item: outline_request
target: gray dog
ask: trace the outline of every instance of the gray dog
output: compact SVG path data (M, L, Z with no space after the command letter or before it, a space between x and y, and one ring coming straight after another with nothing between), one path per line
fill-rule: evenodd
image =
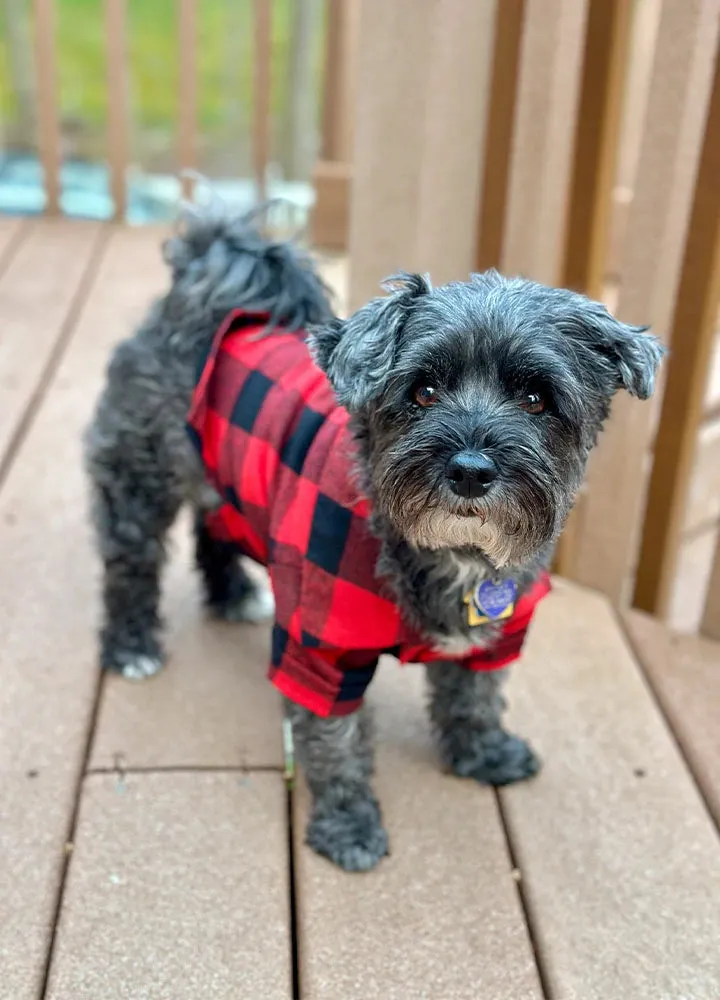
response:
M530 777L540 766L528 744L503 730L501 686L509 663L517 658L534 606L546 590L551 553L581 483L587 459L619 387L643 399L650 396L663 348L642 328L627 326L581 295L490 272L434 289L422 275L399 274L385 297L373 300L344 322L332 316L325 289L308 259L290 245L266 241L249 220L197 213L165 247L173 281L134 336L117 347L87 441L87 466L93 483L93 512L105 574L101 665L133 679L151 675L162 665L158 605L165 536L183 503L196 510L196 553L212 612L229 620L256 621L274 615L270 677L283 694L313 801L307 836L311 847L347 870L369 870L387 853L387 837L372 789L372 729L361 699L382 652L426 664L432 720L443 761L456 774L496 786ZM244 572L241 556L268 566L273 594L265 591Z

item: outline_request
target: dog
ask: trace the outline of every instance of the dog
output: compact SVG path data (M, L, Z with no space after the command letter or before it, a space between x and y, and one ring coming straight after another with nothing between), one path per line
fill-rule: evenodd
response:
M265 239L254 221L214 210L196 211L164 246L172 283L133 336L116 347L86 441L86 463L92 486L92 513L104 570L101 666L132 679L153 675L163 664L158 603L165 537L182 504L195 508L196 558L212 613L228 620L256 622L274 616L270 677L282 693L313 802L306 837L311 847L347 871L369 870L388 852L388 840L372 785L372 725L361 699L382 651L426 664L430 716L444 764L455 774L496 786L528 778L540 767L532 747L503 728L503 686L538 601L546 593L553 549L582 482L585 466L618 388L647 400L664 350L646 328L624 324L583 295L490 271L434 289L428 277L403 272L387 282L385 292L343 321L332 314L328 292L306 255L293 245ZM268 565L272 592L245 572L241 556Z

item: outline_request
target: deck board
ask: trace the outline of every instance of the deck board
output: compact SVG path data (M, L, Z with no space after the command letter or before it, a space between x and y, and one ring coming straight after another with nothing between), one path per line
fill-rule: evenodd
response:
M92 776L87 779L59 926L47 1000L76 1000L80 997L136 1000L291 1000L286 833L284 828L285 792L280 774L157 774L130 775L122 782L115 776Z
M0 279L0 437L0 462L32 398L60 335L83 274L97 246L101 228L97 223L79 223L77 227L44 221L34 223L10 260ZM4 240L4 230L0 230L0 254Z
M308 803L307 793L300 785L296 849L298 854L302 996L304 1000L366 1000L380 996L385 1000L475 1000L482 996L498 1000L539 1000L542 996L493 791L441 773L424 710L424 675L421 667L402 668L390 661L382 664L369 692L378 728L377 789L389 833L391 854L371 874L346 874L315 855L302 843Z
M130 230L115 233L71 342L0 493L0 763L0 837L0 956L9 955L13 961L3 964L0 997L12 1000L36 1000L43 973L78 776L81 767L98 677L96 661L96 570L89 546L85 479L81 468L80 437L91 410L111 343L123 334L157 281L152 264L158 253ZM56 287L56 302L67 301L48 263L78 276L78 267L58 254L58 245L74 249L78 256L89 251L89 230L72 227L67 242L53 233L42 276ZM20 286L0 284L0 303L11 301L18 316L34 313L19 295L51 301L30 279L29 266ZM22 327L26 340L35 331ZM20 362L24 348L13 356Z
M537 939L554 1000L606 1000L610 997L651 997L655 1000L717 1000L720 977L720 951L717 947L720 918L720 850L717 833L664 722L651 698L610 608L602 597L559 583L556 593L541 606L524 662L518 667L510 689L515 727L534 740L546 760L544 771L534 783L510 787L502 792L514 849L522 872Z
M638 612L627 612L623 617L634 647L649 680L702 789L716 821L720 826L720 643L694 636L673 633L657 620Z
M21 217L13 217L0 215L0 271L5 269L14 255L23 237L28 234L32 224L28 219Z

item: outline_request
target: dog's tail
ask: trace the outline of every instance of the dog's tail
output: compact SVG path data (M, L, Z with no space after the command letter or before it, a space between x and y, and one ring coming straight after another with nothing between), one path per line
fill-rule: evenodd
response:
M180 322L185 330L214 329L231 310L238 308L267 313L270 327L280 323L293 330L326 322L332 315L329 290L318 274L309 255L293 241L279 241L268 238L261 233L261 219L271 205L263 205L244 215L233 214L218 198L208 206L185 205L175 235L164 244L164 257L172 272L172 286L163 304L166 318Z

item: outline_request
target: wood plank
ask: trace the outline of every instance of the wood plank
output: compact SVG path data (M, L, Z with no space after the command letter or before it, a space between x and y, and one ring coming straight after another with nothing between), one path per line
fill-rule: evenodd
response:
M633 324L652 324L654 331L665 338L671 316L679 263L710 82L718 28L719 0L664 0L661 13L637 172L639 180L629 210L621 262L621 281L615 313L624 321ZM580 525L572 550L572 566L564 570L577 582L600 589L618 603L629 600L647 479L647 457L657 410L652 403L640 402L620 392L613 404L612 415L589 464L586 486L579 503Z
M719 528L718 524L710 524L697 533L684 538L679 550L672 595L665 624L680 632L697 633L701 626L703 611L712 570L713 559Z
M262 201L266 196L266 173L270 155L270 117L272 34L272 0L253 0L253 86L252 151L253 171L256 183L258 200Z
M0 786L4 789L0 801L0 955L12 955L12 964L3 962L2 991L13 1000L37 1000L76 791L98 680L95 630L97 617L95 563L90 550L86 484L81 461L81 433L89 419L111 344L123 335L157 285L157 247L146 231L124 230L115 233L66 353L0 493ZM72 261L74 223L69 225L64 257L57 270L65 277ZM43 332L39 322L32 335ZM3 294L12 295L12 284Z
M559 284L581 292L597 300L602 298L605 282L609 226L619 144L621 111L633 4L628 0L589 0L585 30L583 65L575 128L573 161L569 184L569 201ZM562 574L572 572L574 550L582 521L582 512L576 510L572 514L559 543L556 556L556 571Z
M166 644L170 659L165 669L149 683L133 684L116 675L106 677L91 758L91 768L226 767L283 767L280 699L267 677L270 649L270 626L226 624L208 620L194 567L189 518L183 518L173 533L172 558L163 579L163 616L167 625Z
M572 162L574 127L577 111L584 35L588 0L536 0L526 6L511 162L510 189L503 246L502 269L509 274L520 274L553 285L559 281L567 208L568 185Z
M683 533L687 537L688 533L694 533L710 525L720 521L720 420L715 420L701 427L698 437L686 513L683 526Z
M720 111L720 46L716 58L708 112L670 337L672 353L668 366L661 413L655 443L635 585L634 603L638 608L660 615L666 614L669 601L702 413L707 375L715 338L716 322L720 300Z
M655 1000L716 1000L720 966L717 942L720 907L720 847L714 825L637 667L612 609L603 597L557 581L555 594L540 606L525 655L509 686L512 727L534 740L546 763L535 782L511 787L501 793L550 992L552 997L603 1000L612 997L651 997Z
M332 0L326 7L325 68L323 87L320 157L313 170L312 181L315 191L315 200L311 220L311 239L314 245L337 250L347 250L349 239L355 95L355 87L357 72L361 6L359 0Z
M33 0L33 7L37 101L38 146L44 176L44 189L46 197L45 213L51 216L60 215L60 180L61 146L59 101L56 44L56 9L55 0Z
M636 654L716 820L720 826L720 729L717 723L720 716L720 645L710 640L672 632L658 620L637 611L625 611L623 619Z
M62 340L63 327L69 317L83 277L98 249L100 226L95 223L69 224L53 220L29 224L29 231L0 278L0 448L0 480L5 472L10 448L42 384L44 374L53 363L55 351Z
M6 269L23 239L29 234L32 224L27 218L22 217L0 216L0 277Z
M701 625L701 633L710 638L720 641L720 532L716 539L711 573L705 603Z
M353 309L378 293L380 280L400 267L430 272L435 284L466 278L474 263L477 212L495 3L469 4L459 0L398 0L390 5L382 0L364 0L361 6L358 78L355 111L355 147L351 204L350 254L352 263L350 304Z
M196 170L198 165L197 158L197 118L198 96L197 60L198 46L197 11L197 0L179 0L179 86L178 109L178 140L179 164L181 170ZM192 198L195 183L191 177L182 177L183 196L188 199Z
M320 153L323 160L348 163L352 160L353 134L353 114L360 9L360 0L332 0L327 5L326 17L325 62Z
M631 26L632 4L629 0L589 0L581 88L577 114L573 162L561 284L582 292L595 299L602 298L605 275L608 229L619 142L619 133L628 46Z
M75 1000L79 997L141 997L145 1000L197 1000L201 997L224 1000L291 1000L285 793L281 775L252 774L242 775L189 773L133 775L120 782L116 776L90 777L84 786L76 840L59 925L48 993L49 1000Z
M108 92L107 133L108 158L110 170L110 189L114 206L113 218L118 221L124 220L127 208L126 174L129 148L128 139L128 84L127 19L126 0L105 0L105 24Z
M525 14L526 0L507 0L496 5L496 11L489 104L484 148L485 152L478 224L478 242L474 267L479 273L489 268L499 268L501 264L506 212L509 189L510 163L520 68L521 41Z
M424 673L421 667L400 668L393 660L382 663L369 692L378 728L377 789L391 841L391 854L370 874L348 875L312 853L302 842L309 801L301 777L296 797L300 800L296 830L302 996L308 1000L347 1000L427 998L462 1000L491 997L495 1000L538 1000L542 996L493 791L441 773L426 715ZM461 960L448 960L448 949Z

